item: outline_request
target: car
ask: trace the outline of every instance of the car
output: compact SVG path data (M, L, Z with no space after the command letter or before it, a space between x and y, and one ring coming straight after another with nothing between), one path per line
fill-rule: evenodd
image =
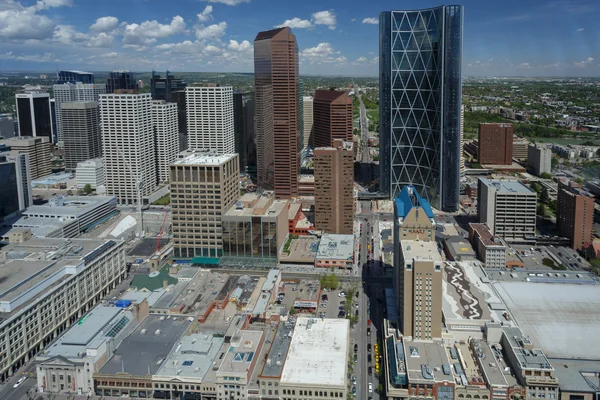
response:
M355 314L357 317L359 315L359 311L360 310L356 309Z
M352 381L354 385L356 385L357 379L356 380L356 375L353 375L352 377Z
M371 326L371 321L369 318L367 321L367 325L370 326Z
M371 354L368 354L368 360L367 358L368 363L371 363L372 362L372 358Z
M357 303L356 302L355 306L358 311L359 308L359 304Z
M338 318L344 318L346 314L345 313L344 311L340 311L338 314Z
M368 374L372 374L373 367L371 366L369 366L368 369Z
M343 291L339 293L338 296L339 297L346 297L346 293Z
M367 347L368 352L371 352L371 347L372 349L371 343L369 343L368 342Z
M344 305L347 303L345 302L347 301L343 300L341 302L340 300L340 305Z
M367 327L367 335L370 336L371 332L371 328L369 327Z
M355 295L356 298L358 298L360 293L357 291Z
M21 378L13 385L13 388L18 388L27 378L26 376Z
M352 393L355 397L357 392L356 390L356 386L353 386L352 391Z
M338 309L339 311L343 311L344 309L344 307L343 306L339 306Z
M369 393L373 393L373 384L370 382L369 381L368 387Z
M328 296L327 294L323 294L321 297L322 300L328 300Z
M321 304L321 308L324 309L328 308L327 307L327 304L322 302Z
M354 347L354 352L357 353L358 351L358 344L355 344Z
M355 353L353 359L355 363L358 361L358 355L356 354Z

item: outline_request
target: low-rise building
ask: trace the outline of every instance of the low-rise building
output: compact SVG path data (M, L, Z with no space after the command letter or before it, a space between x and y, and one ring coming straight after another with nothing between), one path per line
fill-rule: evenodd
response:
M486 268L502 268L506 267L507 257L506 258L507 246L503 239L492 235L485 224L480 224L470 223L469 228L470 240L480 260L484 263Z
M456 261L462 261L475 260L477 256L470 243L466 239L461 236L453 236L444 240L444 250L446 255L449 260Z
M315 261L315 266L318 268L322 268L351 269L353 265L354 255L354 235L329 234L325 233L321 237Z
M527 139L518 137L515 136L513 140L513 158L522 161L526 161L528 157L528 147L530 143Z
M84 161L78 163L75 172L77 183L77 189L83 189L88 183L92 189L96 189L100 186L105 186L104 158L97 158Z

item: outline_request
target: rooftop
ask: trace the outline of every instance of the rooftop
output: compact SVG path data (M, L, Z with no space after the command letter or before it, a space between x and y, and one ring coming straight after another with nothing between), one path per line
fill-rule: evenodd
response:
M456 259L460 257L464 259L470 259L468 258L476 259L476 254L468 240L460 236L453 236L445 240L445 241L453 258Z
M490 285L483 283L480 276L478 276L478 272L483 276L481 269L468 262L461 262L457 263L447 263L443 271L444 276L442 282L443 295L442 300L442 309L446 323L449 329L453 329L454 325L462 329L467 322L471 324L476 322L480 325L492 319L488 303L496 303L500 301L493 291Z
M258 357L258 353L263 339L263 331L239 330L231 338L230 345L218 370L217 375L226 376L233 374L243 374L249 376L250 373L249 368L255 356Z
M289 321L287 322L280 322L276 334L272 340L272 343L268 353L268 357L264 367L260 375L262 377L280 377L282 373L289 347L290 347L292 333L295 325L293 321Z
M531 346L533 343L529 336L525 336L520 328L516 327L505 327L504 331L510 345L514 351L521 368L525 369L542 369L551 370L553 369L543 351L535 348L530 350L526 349L526 347Z
M180 153L177 160L173 161L171 165L193 165L216 166L221 165L225 163L231 159L238 156L235 154L218 154L213 152L193 151L185 151Z
M412 240L403 240L400 242L405 261L406 260L419 259L438 261L442 262L441 256L438 250L436 242L431 242Z
M34 188L37 186L42 186L55 185L61 183L66 183L70 181L73 177L73 173L62 172L64 173L55 173L42 177L38 179L32 180L32 187Z
M425 342L408 340L404 337L403 341L407 372L409 381L423 381L428 382L453 381L452 371L448 371L448 367L444 370L443 365L449 366L450 363L447 356L444 345L441 341ZM448 375L444 372L450 372Z
M29 217L40 216L54 216L74 218L78 217L104 204L113 203L116 207L116 198L111 196L56 196L50 202L45 205L33 205L27 208L22 214Z
M555 369L556 377L558 378L560 390L566 392L570 391L577 392L583 392L596 393L600 391L598 387L598 377L600 374L600 360L569 360L561 358L557 359L550 358L550 361Z
M156 374L158 376L177 377L175 376L188 377L192 377L202 379L212 368L215 359L224 342L224 338L205 333L198 333L182 337L175 348L171 352L161 365L162 365Z
M282 212L286 212L287 217L287 210L288 200L277 200L273 198L253 193L247 193L223 214L225 217L244 216L250 217L253 216L258 216L277 217Z
M493 236L490 231L488 227L484 224L474 223L469 223L470 227L476 232L478 233L482 242L486 246L490 246L494 245L501 246L506 246L505 242L501 238Z
M433 219L434 215L433 211L428 201L420 196L417 190L412 186L405 186L394 200L396 218L405 218L413 207L421 207L426 214L428 218Z
M299 317L296 323L288 353L281 377L281 384L294 385L301 384L316 387L322 386L342 388L346 386L346 375L349 353L349 319L322 319Z
M345 235L324 233L321 238L318 248L316 259L351 260L353 256L354 240L354 235Z
M534 192L523 184L516 180L493 180L485 178L479 178L482 184L491 188L495 189L498 193L505 194L534 194Z

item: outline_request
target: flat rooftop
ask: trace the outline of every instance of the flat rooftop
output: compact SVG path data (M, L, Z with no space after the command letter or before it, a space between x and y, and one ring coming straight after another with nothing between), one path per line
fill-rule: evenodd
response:
M263 331L239 330L231 338L230 345L217 372L217 375L229 376L227 374L247 374L254 358L259 356L258 351L262 343Z
M412 240L403 240L400 242L403 256L406 260L419 259L425 260L442 261L436 242L432 241L431 242Z
M350 235L332 234L324 233L321 238L317 252L316 259L352 260L354 248L354 236Z
M414 380L416 381L429 382L454 381L451 370L449 374L445 374L443 365L450 365L443 343L441 341L425 342L408 340L404 338L403 341L407 372L409 382Z
M282 212L287 212L288 200L273 200L269 207L265 208L270 199L264 197L260 197L254 206L249 207L245 207L243 201L239 201L227 210L224 215L226 217L236 217L245 216L249 217L256 216L269 216L276 217ZM264 212L258 212L260 208L264 208Z
M516 327L505 327L504 331L508 339L510 345L514 351L518 361L522 368L529 368L551 370L553 369L543 351L537 348L530 350L525 349L525 346L533 344L529 336L525 336L520 328Z
M485 224L471 223L470 226L478 233L483 244L487 246L497 245L498 246L506 246L502 239L498 237L494 237L486 226Z
M565 391L597 393L598 381L598 377L600 373L600 360L569 360L561 358L557 359L549 358L550 361L555 369L556 377L558 378L560 390Z
M275 336L272 340L271 346L268 353L268 357L260 376L261 377L279 377L281 376L287 355L291 342L291 333L293 332L295 324L292 320L285 322L280 322Z
M280 262L310 264L314 264L319 244L319 239L314 236L300 236L294 239L291 239L289 249L289 254L282 250L281 249Z
M281 385L307 385L315 387L323 386L344 388L346 384L349 352L349 319L323 319L298 317L281 378Z
M499 193L506 194L533 194L534 192L523 184L516 180L493 180L485 178L480 178L480 181L485 185L494 189Z
M492 317L489 310L488 303L500 301L490 286L482 282L481 278L477 273L477 267L467 262L462 262L458 263L447 263L443 271L442 290L443 288L442 309L447 324L451 329L454 324L462 325L463 320L478 321L482 324L486 321L490 321Z
M176 346L165 360L156 374L157 376L170 377L191 377L199 379L203 379L208 372L212 369L213 363L219 352L224 342L224 338L215 336L211 333L199 333L186 336L181 338Z
M179 154L179 158L177 160L173 161L171 165L193 165L216 166L221 165L233 158L238 156L235 154L218 154L211 152L185 151Z
M504 282L520 282L543 283L568 284L584 284L597 285L597 280L590 273L582 271L554 270L548 268L544 270L515 268L511 270L505 269L486 269L486 273L491 281Z
M171 352L175 344L179 341L191 323L187 318L182 316L149 315L127 338L125 338L114 354L100 370L100 374L111 374L125 373L137 376L155 375Z
M563 283L545 283L514 281L493 282L494 287L508 308L513 320L518 324L527 336L550 357L592 359L600 359L600 314L597 309L600 302L600 286Z
M64 198L56 205L33 205L27 208L22 214L29 217L42 216L44 215L69 217L73 218L78 217L104 204L112 202L116 207L116 198L111 196L69 196Z
M490 385L497 386L508 386L507 375L510 377L510 372L508 372L506 376L503 369L501 369L503 364L499 364L499 360L495 357L494 352L486 341L473 339L475 340L475 347L483 354L483 358L480 359L480 364L483 370L483 375L485 379Z

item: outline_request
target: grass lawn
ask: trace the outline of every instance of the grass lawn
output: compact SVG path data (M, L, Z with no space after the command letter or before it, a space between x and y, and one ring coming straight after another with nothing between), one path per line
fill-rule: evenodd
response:
M371 121L377 121L379 118L379 109L377 108L375 109L368 109L367 112L367 118Z

